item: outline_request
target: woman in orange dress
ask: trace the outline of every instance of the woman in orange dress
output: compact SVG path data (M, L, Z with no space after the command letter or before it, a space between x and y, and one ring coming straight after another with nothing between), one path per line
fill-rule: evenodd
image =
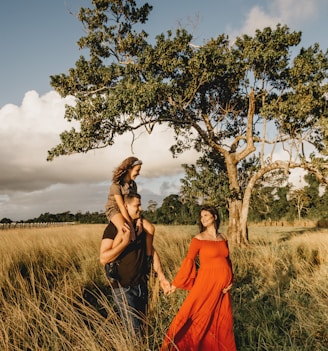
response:
M230 292L233 276L227 241L218 231L220 220L217 210L211 206L204 206L200 212L201 232L192 239L187 255L183 261L179 270L172 283L171 293L177 288L190 290L180 309L170 325L160 351L236 351L233 329L233 319ZM200 267L196 270L195 259L198 255Z

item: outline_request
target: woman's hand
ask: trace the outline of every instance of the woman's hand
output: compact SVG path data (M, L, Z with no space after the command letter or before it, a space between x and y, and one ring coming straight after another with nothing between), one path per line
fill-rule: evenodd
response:
M232 288L232 282L231 284L227 286L227 287L222 290L222 293L225 294Z

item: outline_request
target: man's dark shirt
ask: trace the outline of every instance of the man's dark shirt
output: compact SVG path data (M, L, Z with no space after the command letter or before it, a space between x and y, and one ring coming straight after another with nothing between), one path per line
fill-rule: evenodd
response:
M126 247L115 261L118 261L118 273L119 277L118 282L114 282L112 285L113 289L119 287L119 283L123 287L133 286L137 285L142 282L147 282L147 271L148 269L146 251L146 235L145 231L142 231L134 242L132 242ZM103 235L103 239L110 239L114 240L117 234L117 229L111 221L105 229Z

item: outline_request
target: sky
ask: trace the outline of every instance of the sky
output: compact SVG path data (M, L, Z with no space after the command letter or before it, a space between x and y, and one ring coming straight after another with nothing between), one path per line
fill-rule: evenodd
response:
M140 158L143 162L141 173L137 179L138 189L142 196L142 204L145 209L151 199L160 204L164 197L178 193L181 179L184 175L181 163L195 163L198 156L193 150L173 159L169 149L173 141L173 134L163 127L156 129L154 134L140 133L132 150L130 136L122 136L112 147L83 154L60 157L51 162L46 161L48 150L59 143L59 133L72 127L64 118L65 103L71 102L71 98L62 99L50 86L50 76L68 72L82 54L76 43L84 34L82 25L75 16L81 6L87 7L92 0L2 0L0 7L0 165L0 219L9 218L14 221L25 220L37 217L42 213L103 211L114 168L125 158L132 155ZM327 26L328 0L181 0L154 0L149 2L153 7L149 20L144 26L151 38L170 29L175 29L181 25L193 32L197 45L224 32L232 39L241 34L254 34L255 30L270 26L275 27L277 23L289 26L290 30L303 31L301 46L307 47L317 41L324 51L328 46ZM295 176L291 181L298 182L300 177Z

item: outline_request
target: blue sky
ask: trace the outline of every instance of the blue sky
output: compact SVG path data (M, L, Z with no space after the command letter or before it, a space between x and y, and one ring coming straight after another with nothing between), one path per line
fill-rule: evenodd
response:
M54 92L50 85L50 76L66 72L74 65L80 54L76 42L83 34L82 25L74 16L79 7L89 5L89 0L6 0L1 2L0 21L0 45L1 49L0 82L1 86L0 103L0 159L1 163L0 186L0 219L7 216L13 220L33 218L44 212L56 213L66 211L102 211L113 170L123 158L131 155L130 140L124 137L112 148L87 154L60 158L50 163L45 161L48 149L57 144L59 132L70 127L63 118L65 101ZM229 0L174 0L149 1L154 7L150 19L144 27L151 37L182 25L194 33L196 43L200 44L205 40L223 33L227 34L232 38L242 33L253 34L255 29L280 23L288 25L291 29L303 32L302 46L308 46L318 41L325 51L328 46L327 28L328 4L327 0ZM159 202L170 193L177 193L182 175L181 163L194 162L197 155L190 152L177 159L172 159L169 149L172 136L166 129L160 129L152 136L141 135L133 152L144 161L141 175L137 181L144 200L143 207L151 199Z

